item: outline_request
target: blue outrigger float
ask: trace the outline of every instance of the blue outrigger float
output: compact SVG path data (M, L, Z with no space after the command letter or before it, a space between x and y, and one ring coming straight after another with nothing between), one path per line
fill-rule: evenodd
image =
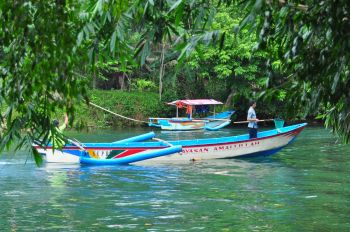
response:
M166 141L154 138L155 134L152 132L146 134L115 142L109 143L81 143L73 142L67 145L61 150L54 150L49 146L45 149L37 145L33 145L45 158L47 162L71 163L75 163L99 165L112 165L149 162L170 162L228 158L246 157L265 156L274 154L292 142L305 127L307 123L303 123L285 127L259 132L257 138L250 140L248 134L226 137L188 140ZM147 142L148 139L153 139L158 141L151 141Z

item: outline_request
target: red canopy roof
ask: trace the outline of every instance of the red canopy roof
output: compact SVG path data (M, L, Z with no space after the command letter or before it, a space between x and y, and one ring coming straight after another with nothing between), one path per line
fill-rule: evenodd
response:
M172 102L166 103L169 105L176 105L177 103L181 103L185 105L215 105L224 104L221 102L217 101L213 99L197 99L193 100L177 100Z

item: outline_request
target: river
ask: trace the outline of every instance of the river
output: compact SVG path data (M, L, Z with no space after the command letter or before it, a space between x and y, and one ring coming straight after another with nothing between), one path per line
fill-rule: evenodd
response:
M337 143L337 139L328 131L319 127L307 127L298 137L295 142L273 156L265 158L213 160L175 164L150 165L146 166L136 165L108 167L95 167L75 165L45 165L37 168L28 152L20 151L15 154L8 152L0 155L0 231L189 231L350 231L350 146ZM145 129L125 129L118 131L71 132L67 134L84 142L108 142L150 131ZM181 132L172 133L156 132L158 137L169 140L224 136L243 133L244 129L225 129L217 132Z

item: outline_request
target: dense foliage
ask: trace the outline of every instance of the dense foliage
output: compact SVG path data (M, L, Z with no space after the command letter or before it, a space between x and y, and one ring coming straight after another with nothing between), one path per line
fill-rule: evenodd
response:
M150 92L146 91L140 92L137 91L129 92L117 90L88 90L91 102L111 111L133 119L139 120L139 122L130 121L106 112L92 105L88 106L85 104L80 104L76 106L76 114L73 127L77 128L96 127L109 127L145 126L149 117L156 117L161 113L165 114L168 113L174 115L174 111L173 107L166 106L165 104L159 104L158 100L158 96L156 92ZM61 118L64 112L58 112L56 116Z
M268 52L270 57L269 66L269 90L268 95L272 95L281 88L286 89L288 97L285 102L292 113L302 111L306 114L316 115L319 109L321 113L321 117L325 119L325 123L341 136L344 142L348 142L350 138L350 32L350 1L346 0L298 1L285 1L281 0L277 1L248 0L244 2L248 8L252 9L242 23L242 27L246 25L254 26L258 29L260 40L259 48Z
M140 55L141 65L149 54L149 43L157 43L168 37L181 33L184 37L190 34L200 33L205 29L202 25L203 20L214 7L195 1L188 3L180 1L152 1L100 0L93 2L85 1L77 2L48 0L50 1L0 1L0 18L1 22L0 35L0 81L1 135L0 151L11 144L15 140L20 140L19 147L25 144L29 146L34 142L39 142L45 145L48 140L49 130L55 136L55 131L51 125L51 120L57 109L63 109L74 117L74 106L84 98L88 103L87 84L91 79L85 77L95 73L94 64L101 64L108 62L117 67L117 72L125 72L135 63L133 57ZM136 32L135 38L131 35Z
M0 150L9 145L15 140L20 140L19 147L26 143L30 146L35 138L42 138L47 139L50 128L50 117L56 109L63 108L70 113L73 113L75 99L86 96L86 80L79 78L72 74L73 67L84 62L77 49L75 49L76 33L79 26L77 19L76 5L58 1L39 1L35 3L28 1L1 1L0 16L1 20L0 37L0 107L5 108L1 113L1 137Z
M226 36L221 49L219 46L210 46L200 45L191 55L187 64L191 67L197 78L202 82L208 82L204 89L206 94L202 97L213 97L224 101L228 107L233 107L237 110L242 111L244 115L250 98L257 98L258 93L266 86L267 74L263 71L267 60L265 52L251 52L257 41L254 35L251 35L248 30L243 30L240 36L236 36L234 32L234 28L238 27L242 14L236 13L231 10L226 10L222 9L216 16L213 23L213 28L221 30ZM196 97L197 93L191 97ZM262 113L262 108L258 111Z

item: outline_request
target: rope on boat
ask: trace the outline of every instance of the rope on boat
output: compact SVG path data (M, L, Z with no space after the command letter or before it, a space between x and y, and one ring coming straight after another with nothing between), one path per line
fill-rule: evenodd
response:
M170 147L174 146L174 145L164 140L157 138L152 138L153 140L161 142L165 144L166 145L170 146Z
M95 107L103 110L116 116L129 120L141 123L145 123L148 124L148 122L144 121L131 118L118 114L107 109L95 104L91 102L89 102L89 104Z
M85 149L83 144L76 139L74 138L72 139L68 139L68 143L69 142L74 145L81 149L81 150L86 151L86 149Z
M149 122L141 120L139 120L127 117L116 113L109 110L98 105L91 102L87 103L97 108L101 109L118 117L119 117L136 122L141 123L149 124ZM205 119L198 119L196 120L206 121L204 120L215 121L232 121L229 119L218 119L212 118L208 119L204 118ZM160 118L155 118L158 119Z

